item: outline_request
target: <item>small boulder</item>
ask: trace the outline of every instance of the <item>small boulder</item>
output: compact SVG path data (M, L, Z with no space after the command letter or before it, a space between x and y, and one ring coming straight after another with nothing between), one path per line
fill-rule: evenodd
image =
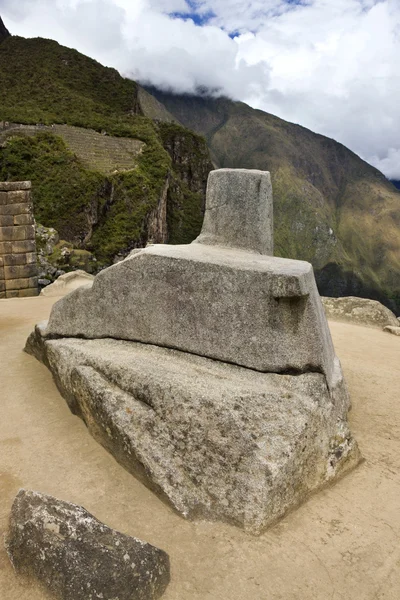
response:
M5 546L14 569L21 574L36 578L57 598L64 600L87 600L101 598L105 600L151 600L160 598L168 585L170 577L168 555L161 550L137 539L118 532L106 526L81 507L34 491L20 490L13 503Z
M385 326L383 329L385 332L393 334L397 336L400 336L400 326Z
M86 285L92 285L94 278L95 277L82 270L76 270L62 275L53 283L47 286L41 291L41 295L48 296L63 296L80 287Z
M325 297L321 297L327 318L334 321L352 322L352 323L377 327L394 326L398 326L397 318L393 312L379 302L371 299L350 296L341 298Z

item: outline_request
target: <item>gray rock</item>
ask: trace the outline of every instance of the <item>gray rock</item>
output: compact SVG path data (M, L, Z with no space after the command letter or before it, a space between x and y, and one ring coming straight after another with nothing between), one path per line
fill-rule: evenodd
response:
M135 538L127 536L107 527L83 508L37 492L21 490L13 503L6 542L6 548L13 566L18 573L36 579L59 599L66 600L88 600L102 598L106 600L152 600L161 597L169 582L169 559L165 552Z
M381 328L386 325L399 326L396 317L392 311L377 301L369 299L349 296L351 297L332 298L330 297L322 297L321 299L328 319L378 327Z
M269 172L241 169L221 169L210 172L207 187L207 201L202 230L196 242L211 245L234 248L257 252L266 255L273 255L273 206L271 181Z
M38 281L38 285L43 288L51 284L51 281L49 279L43 278L39 278Z
M330 386L332 380L335 354L326 320L315 283L312 267L309 263L278 258L242 251L196 244L183 246L153 245L96 275L91 289L81 288L56 303L53 307L46 334L49 338L57 336L95 338L109 337L147 343L173 348L267 372L298 372L312 371L325 373Z
M323 374L311 373L298 376L267 374L172 350L125 341L68 339L48 340L41 334L43 323L29 339L27 350L47 363L72 411L84 420L91 434L128 470L168 501L186 518L226 521L244 528L249 533L258 534L316 490L356 465L360 455L346 422L349 400L339 365L335 365L334 383L330 392Z
M385 326L382 331L393 334L397 336L400 336L400 326Z

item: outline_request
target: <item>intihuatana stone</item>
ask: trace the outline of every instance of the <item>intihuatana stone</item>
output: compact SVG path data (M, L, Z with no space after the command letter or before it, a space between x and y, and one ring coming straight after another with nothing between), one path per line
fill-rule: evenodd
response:
M82 507L34 491L20 490L12 506L6 542L6 549L13 566L17 573L36 579L60 600L86 600L102 598L106 600L153 600L161 597L169 582L169 559L166 553L151 545L113 530L99 521Z
M164 497L185 517L226 520L257 534L311 493L356 464L361 456L347 425L349 399L310 263L272 257L272 196L269 174L256 171L223 169L209 174L206 213L202 232L193 244L181 246L154 245L138 251L97 275L91 288L79 288L53 305L49 323L40 325L30 337L26 349L49 366L72 411L82 417L93 435L128 469Z
M272 252L272 226L270 220L272 199L269 174L254 171L224 169L211 172L208 185L206 217L202 232L195 244L181 246L155 245L146 248L98 274L91 289L80 289L57 303L53 308L46 332L47 336L98 338L108 337L135 341L173 348L266 372L323 372L331 386L335 354L315 281L312 267L309 263L273 257L259 252ZM251 224L256 232L254 246L258 253L251 251ZM219 206L217 199L221 193L222 197ZM217 223L213 225L213 214Z

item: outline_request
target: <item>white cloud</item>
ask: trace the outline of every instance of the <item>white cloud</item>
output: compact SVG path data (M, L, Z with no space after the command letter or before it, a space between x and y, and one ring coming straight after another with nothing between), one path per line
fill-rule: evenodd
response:
M370 159L371 164L372 164L381 171L385 173L388 178L395 180L400 180L400 148L390 148L385 152L386 156L384 158L380 158L377 156L372 156Z
M303 0L296 3L285 0L17 0L0 0L0 13L10 31L18 35L52 37L134 77L182 92L194 92L199 85L221 90L230 96L334 138L346 145L383 171L387 176L400 179L400 60L400 0ZM201 28L191 20L174 17L172 13L193 13L195 9L204 20Z

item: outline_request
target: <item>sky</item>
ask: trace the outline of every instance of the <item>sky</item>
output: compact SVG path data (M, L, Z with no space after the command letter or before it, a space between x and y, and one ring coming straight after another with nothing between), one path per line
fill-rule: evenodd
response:
M0 14L11 33L28 37L47 37L80 51L134 79L177 92L195 93L200 87L206 87L215 94L226 95L333 138L344 144L383 172L388 178L400 180L400 0L0 0Z

